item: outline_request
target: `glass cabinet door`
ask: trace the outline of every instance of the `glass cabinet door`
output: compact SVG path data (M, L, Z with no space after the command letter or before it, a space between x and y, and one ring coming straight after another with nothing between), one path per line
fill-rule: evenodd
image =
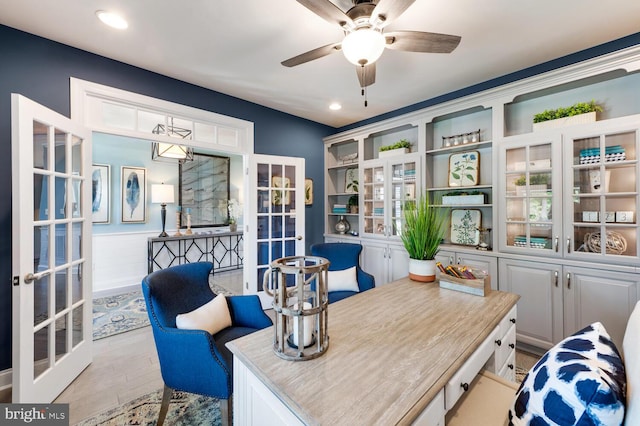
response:
M532 249L544 255L558 251L559 228L561 224L554 220L554 214L559 217L561 185L558 180L561 175L560 171L554 171L553 167L561 168L559 141L520 143L513 144L502 151L504 170L504 207L501 212L503 230L502 245L506 251L527 251L527 254L533 254Z
M404 218L403 211L407 203L415 203L416 195L416 181L417 165L415 161L396 163L391 164L391 203L389 235L397 236L401 233L404 222Z
M636 210L638 205L637 129L614 131L586 137L568 137L565 154L571 167L565 179L571 183L572 198L571 202L565 201L567 212L565 225L567 230L567 253L577 257L612 256L621 256L627 259L638 256L638 231Z
M363 233L368 234L381 236L386 235L385 212L385 168L383 163L370 166L364 168L363 203L364 212L363 213L364 222Z

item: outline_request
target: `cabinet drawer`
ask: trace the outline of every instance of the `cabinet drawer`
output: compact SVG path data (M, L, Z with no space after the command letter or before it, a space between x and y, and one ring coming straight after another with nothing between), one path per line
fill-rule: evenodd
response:
M499 327L496 327L462 366L445 386L445 406L446 410L451 409L465 391L464 386L468 387L471 382L494 352L495 348L495 341Z
M498 374L501 377L509 381L515 382L516 377L515 376L515 351L512 352L507 359L505 363L502 367Z
M516 322L517 316L517 305L514 305L508 314L503 318L499 324L499 328L498 335L501 339L510 329Z
M445 419L444 390L441 390L415 420L412 424L414 426L445 426Z
M496 351L495 355L496 365L496 369L500 370L512 352L515 352L516 338L516 328L515 324L512 324L511 327L502 338L496 340ZM500 345L497 345L499 341Z

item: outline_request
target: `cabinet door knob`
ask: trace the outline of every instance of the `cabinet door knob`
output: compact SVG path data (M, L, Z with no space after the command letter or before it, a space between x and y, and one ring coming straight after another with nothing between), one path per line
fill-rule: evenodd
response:
M468 383L461 383L461 386L465 392L468 391L469 387Z
M567 239L567 253L571 253L571 237L568 236Z
M508 368L513 370L514 369L514 365L512 364L508 364Z
M515 348L515 344L511 343L510 342L509 346L512 350L513 349Z
M566 277L567 281L567 289L571 289L571 277L570 273L567 273Z
M559 238L557 235L554 240L554 245L556 254L559 250Z
M496 339L498 340L495 340L495 342L497 346L501 346L502 343L500 339Z
M516 319L515 318L511 318L510 321L511 323L515 324L516 323Z

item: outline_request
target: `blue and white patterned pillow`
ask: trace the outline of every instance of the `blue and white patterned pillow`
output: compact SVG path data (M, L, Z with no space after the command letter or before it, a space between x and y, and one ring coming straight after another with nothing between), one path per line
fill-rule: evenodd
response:
M596 322L560 342L548 351L526 376L516 394L513 406L509 409L509 424L534 426L553 425L570 426L619 425L623 423L625 408L625 370L619 353L602 324Z

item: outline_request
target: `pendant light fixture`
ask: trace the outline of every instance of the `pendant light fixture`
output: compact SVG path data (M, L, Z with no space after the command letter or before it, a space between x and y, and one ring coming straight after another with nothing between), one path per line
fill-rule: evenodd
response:
M155 160L162 158L178 159L180 161L193 161L193 148L182 145L174 144L163 142L153 142L152 149L152 159ZM152 133L182 139L190 139L191 134L191 130L174 126L173 121L173 117L171 117L171 125L157 124Z

